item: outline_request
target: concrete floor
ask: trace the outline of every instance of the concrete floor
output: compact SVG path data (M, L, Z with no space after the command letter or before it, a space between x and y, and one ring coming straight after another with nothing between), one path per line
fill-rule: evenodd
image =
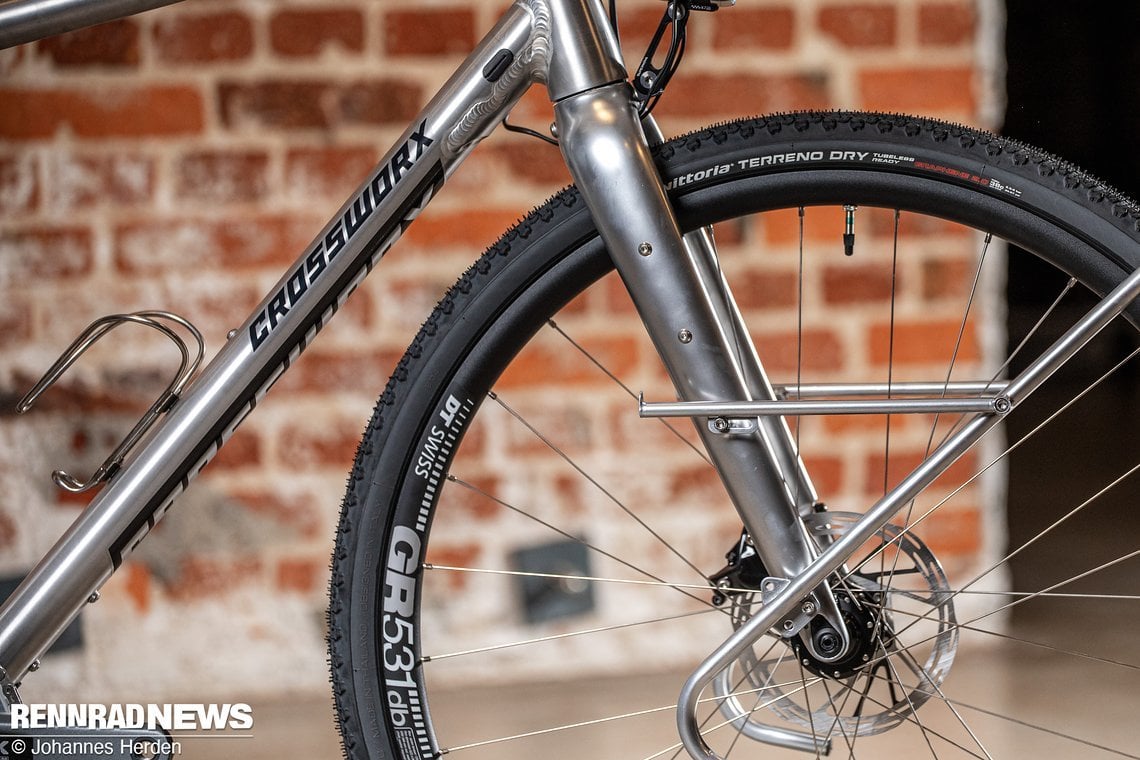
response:
M1073 732L1103 745L1135 754L1140 741L1136 707L1140 699L1140 677L1134 669L1100 668L1094 683L1082 683L1085 662L1066 656L1017 648L1016 654L999 647L960 657L944 686L1000 712L1009 708L1043 725ZM559 725L582 715L603 716L614 710L628 710L631 704L666 706L675 696L682 673L587 683L532 684L521 687L469 689L436 695L436 716L449 715L447 736L459 742L519 733L541 725ZM255 727L250 738L201 738L184 740L181 757L203 760L269 760L279 758L335 758L341 756L329 702L322 700L254 703ZM647 758L666 747L675 734L671 709L650 716L561 733L555 741L519 740L453 753L463 760L530 760L555 757ZM975 711L966 716L992 758L1087 758L1118 756L989 717ZM860 755L873 748L875 758L914 758L916 751L899 729L879 736L861 739ZM733 751L733 758L803 758L811 755L775 750L742 740ZM948 734L955 730L953 717L944 707L932 703L922 709L925 722ZM935 739L932 757L968 756ZM831 756L845 757L851 753L841 738L837 738ZM1113 643L1116 652L1135 650L1131 637ZM628 699L633 691L643 695L638 702ZM986 757L975 745L974 756ZM660 755L671 759L674 751Z

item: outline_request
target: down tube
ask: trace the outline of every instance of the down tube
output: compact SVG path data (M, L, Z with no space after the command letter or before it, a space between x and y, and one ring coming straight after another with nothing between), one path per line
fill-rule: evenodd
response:
M0 610L0 683L9 687L18 682L88 600L156 524L172 502L217 451L404 230L475 144L490 132L543 68L545 45L531 10L520 4L511 8L391 149L371 175L269 293L251 318L237 331L124 469L100 492ZM504 50L513 58L507 66L495 65L505 59Z

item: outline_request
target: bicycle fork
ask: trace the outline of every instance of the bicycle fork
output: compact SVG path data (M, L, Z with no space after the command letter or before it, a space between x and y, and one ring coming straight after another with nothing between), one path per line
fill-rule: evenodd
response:
M830 590L830 583L852 553L879 534L887 522L1140 295L1140 269L1130 275L1017 377L979 390L967 382L954 389L971 398L935 398L916 384L915 393L926 398L879 401L778 402L716 265L711 240L704 231L682 235L651 159L628 84L608 84L556 101L555 110L563 154L682 401L675 404L642 404L643 415L692 418L768 572L762 606L695 670L682 689L676 713L682 743L693 758L718 758L701 737L696 715L700 694L767 632L780 631L787 639L797 635L819 661L837 660L846 654L851 641ZM782 414L853 412L952 411L972 414L925 461L869 509L865 516L827 546L820 546L807 534L799 515L813 506L815 495ZM818 753L827 753L830 739L757 723L748 716L735 716L733 723L748 736L766 743ZM843 640L839 652L821 652L804 627L820 615ZM882 393L867 385L862 394Z
M681 233L651 159L629 86L624 82L592 89L555 103L556 124L565 159L654 344L664 362L680 398L689 402L776 401L775 393L751 343L739 313L715 263L715 252L709 232ZM713 418L697 429L769 574L786 581L800 576L820 553L800 518L802 510L811 510L818 498L781 416L754 416L735 425ZM842 657L851 641L828 584L821 582L806 590L782 614L778 626L787 637L803 634L804 643L821 662ZM808 734L750 724L755 739L808 751L827 750ZM805 629L819 615L840 645L822 653Z

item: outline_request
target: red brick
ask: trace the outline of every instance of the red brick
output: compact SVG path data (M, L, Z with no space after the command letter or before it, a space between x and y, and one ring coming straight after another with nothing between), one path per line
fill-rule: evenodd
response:
M315 198L326 198L336 201L342 201L368 177L370 171L380 159L376 149L360 146L331 146L292 149L285 156L285 178L288 194L309 203Z
M541 87L530 87L510 112L510 122L527 126L538 131L547 130L553 121L553 108L546 90Z
M715 469L704 463L699 463L691 466L672 469L667 477L668 489L661 504L649 505L640 508L643 513L652 511L654 507L661 508L678 504L699 504L703 507L726 501L727 497L723 484Z
M490 476L473 476L465 474L463 468L457 465L452 467L452 473L471 486L454 483L448 484L441 500L445 501L448 510L462 520L464 516L474 520L487 521L503 515L507 510L492 497L502 493L498 478ZM463 452L467 445L467 438L464 442Z
M39 183L36 162L31 156L24 155L20 156L0 156L0 215L13 215L32 211L38 205L39 195Z
M121 224L114 229L114 260L120 272L155 273L179 270L197 272L212 268L221 271L238 271L255 267L281 268L295 260L312 238L313 228L302 220L295 220L286 216L246 216L232 219L219 218L201 219L190 218L145 220ZM163 251L165 255L160 259L155 257L154 251Z
M833 371L843 367L844 351L842 342L836 334L826 329L810 328L804 330L802 336L802 358L804 371ZM797 370L797 359L801 352L798 332L793 331L763 334L757 335L755 340L758 352L763 358L765 366L770 372L789 372Z
M845 212L841 206L806 207L802 220L802 236L805 241L816 241L829 242L835 245L838 252L842 247L842 237L845 227ZM781 209L763 214L762 225L764 239L769 243L781 245L797 245L801 237L801 218L798 209Z
M65 127L78 137L101 138L187 135L201 132L205 123L204 104L197 90L191 87L175 85L110 85L80 89L63 88L47 90L0 87L0 102L7 104L0 111L0 136L15 139L49 138Z
M529 403L511 403L514 409L528 422L530 427L519 424L511 424L506 433L508 451L511 457L530 458L541 461L553 456L551 445L556 446L570 457L587 454L595 449L602 426L581 409L564 405L554 406L548 404L541 406ZM542 440L535 431L541 432L546 441ZM595 367L595 374L602 375Z
M741 111L772 112L825 107L830 103L826 75L799 74L775 75L734 74L690 74L675 78L670 85L655 112L668 116L687 116L707 118L718 115L738 115ZM726 93L732 93L734 97L726 97Z
M928 215L913 213L900 213L896 222L894 210L871 208L862 208L857 210L855 219L857 235L862 230L869 230L872 235L892 240L896 234L901 241L910 238L949 237L963 238L971 236L974 232L969 228L953 222Z
M120 154L113 151L80 155L62 153L49 159L46 170L54 177L53 191L49 201L52 206L69 209L84 208L106 204L127 205L148 203L153 197L155 185L155 160L151 157L128 153Z
M512 140L507 144L495 146L494 150L495 156L505 164L512 175L528 182L558 187L570 184L571 178L558 148L533 138Z
M958 339L961 323L954 321L897 323L894 328L893 362L903 364L948 364ZM889 324L878 324L870 328L871 359L875 364L886 365L892 355L891 342L891 329ZM975 331L968 326L963 335L957 353L957 362L977 360L981 354Z
M474 568L479 560L482 553L482 548L477 542L470 542L443 544L434 540L429 547L426 562L438 566L464 568ZM433 576L439 576L445 578L449 589L453 591L460 591L465 588L471 576L470 573L443 570L431 571Z
M318 347L308 351L291 367L290 372L275 385L274 392L297 392L319 394L374 392L382 389L400 356L394 352L378 350L367 351L363 349L340 353Z
M948 3L933 3L921 5L918 10L918 38L921 45L944 45L948 46L966 44L973 41L975 22L973 3L963 2L950 2Z
M937 557L974 555L981 549L983 529L981 514L976 507L965 507L958 505L956 500L954 506L941 507L924 520L917 528L917 534Z
M856 434L877 432L885 434L887 427L887 415L827 415L822 418L823 425L828 432L840 434L852 433ZM907 426L909 415L892 415L890 419L892 433L896 433Z
M607 384L611 382L597 367L576 350L569 350L564 346L549 347L545 344L535 343L527 347L511 364L499 379L496 387L503 388L536 385L568 386L594 383ZM574 336L578 343L603 366L620 378L629 374L636 365L638 357L637 342L631 338L612 335L594 337Z
M519 219L516 210L489 209L484 208L441 213L433 211L418 218L408 230L404 245L427 249L458 247L481 250L494 242Z
M326 81L263 81L254 83L224 82L218 85L217 96L223 125L227 127L252 126L282 128L327 128L335 123L335 114L330 113L326 106L329 94L334 91L334 85Z
M254 44L252 21L241 12L223 12L195 15L187 14L164 18L156 23L154 30L155 50L160 60L170 63L203 63L241 60L251 55Z
M632 6L628 8L621 8L619 14L619 25L620 41L633 68L641 59L633 60L634 54L639 57L645 50L663 17L664 7L656 5L648 6Z
M121 569L120 574L125 578L124 589L127 596L132 601L136 611L144 615L149 611L151 603L152 589L151 573L148 567L138 562L130 561Z
M363 80L350 83L341 90L339 101L339 114L344 122L352 124L390 125L396 124L403 126L417 115L422 105L420 89L403 80L391 79L387 80Z
M38 280L58 280L73 279L87 274L92 270L94 257L92 236L89 229L82 227L32 227L0 231L0 259L5 261L14 286L20 287L27 286Z
M790 7L773 7L755 8L736 6L728 13L716 13L713 17L713 38L715 47L726 49L761 49L786 50L792 47L795 37L795 11Z
M335 49L358 53L364 49L364 17L359 9L347 7L336 8L322 7L318 9L295 9L279 11L270 18L269 25L270 39L274 52L287 57L316 57L326 50Z
M96 494L90 491L85 491L81 493L76 493L59 489L56 493L56 506L65 509L73 509L77 512L82 512L91 502L91 500ZM77 468L70 473L81 480L90 474ZM91 471L95 470L95 465L91 465Z
M17 294L6 293L2 303L0 303L0 348L11 348L32 338L32 328L33 312L29 301Z
M889 5L866 4L856 5L831 6L820 9L818 16L818 25L821 31L837 40L844 46L856 48L890 46L896 42L897 12L896 7Z
M222 596L240 586L252 582L263 570L261 559L257 556L221 557L191 555L184 558L181 562L178 575L166 584L167 593L174 599L185 600L204 599L218 596Z
M328 571L328 560L309 557L295 557L280 559L276 567L275 580L276 588L282 591L309 594L316 592L322 589L327 581Z
M217 87L218 101L223 124L228 127L266 127L288 129L327 129L348 124L388 125L405 123L417 114L420 104L420 89L414 85L394 80L376 81L372 80L343 84L323 80L309 81L268 80L257 82L223 82Z
M309 468L330 466L348 471L353 461L364 427L364 420L329 419L323 418L287 424L277 436L277 461L283 466L292 468L303 462Z
M843 304L877 302L889 302L892 296L892 287L894 287L896 298L901 284L895 276L891 264L852 264L824 266L822 283L826 304Z
M261 439L257 434L243 428L235 432L220 450L210 464L211 471L226 470L234 470L242 468L253 468L260 465L263 457Z
M749 217L742 217L715 223L713 227L714 239L722 253L732 246L738 246L749 239L751 225Z
M941 114L974 113L975 106L974 87L974 71L969 67L930 68L916 67L861 71L858 77L862 108L922 113Z
M38 43L38 50L51 59L56 66L65 67L92 65L119 67L137 67L139 62L139 27L134 19L122 19L45 39Z
M750 270L745 272L728 276L734 297L741 309L762 309L785 308L795 306L798 295L798 276L795 272Z
M615 272L605 277L602 286L604 290L606 310L615 315L622 315L636 318L636 311L628 292L622 280Z
M962 456L934 481L933 485L948 491L961 486L977 472L978 460L975 452L971 451ZM889 459L889 470L886 477L890 488L895 486L921 464L924 459L922 451L905 452L892 450ZM867 494L881 494L883 490L885 457L882 451L869 453L865 461L864 487Z
M415 56L461 54L469 52L475 45L474 12L465 8L440 8L393 11L384 15L385 49L391 56Z
M258 200L266 194L269 182L268 177L269 159L267 153L260 151L227 151L208 150L192 152L179 158L175 165L175 193L178 198L220 203Z
M251 487L239 487L229 491L228 495L252 516L267 523L266 528L279 533L283 527L290 537L313 538L323 536L326 527L323 517L310 494L295 489L282 493L269 487L265 488Z
M923 260L922 266L923 298L927 300L935 300L943 298L962 298L964 304L976 273L976 263L965 258L937 259Z
M804 454L805 465L813 484L821 497L837 494L843 488L844 470L843 460L839 457L820 455L810 455Z

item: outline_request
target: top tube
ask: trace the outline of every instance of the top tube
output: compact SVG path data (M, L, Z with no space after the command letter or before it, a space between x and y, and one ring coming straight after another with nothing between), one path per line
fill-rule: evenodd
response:
M105 22L176 3L182 0L4 0L0 5L0 49L6 48Z

